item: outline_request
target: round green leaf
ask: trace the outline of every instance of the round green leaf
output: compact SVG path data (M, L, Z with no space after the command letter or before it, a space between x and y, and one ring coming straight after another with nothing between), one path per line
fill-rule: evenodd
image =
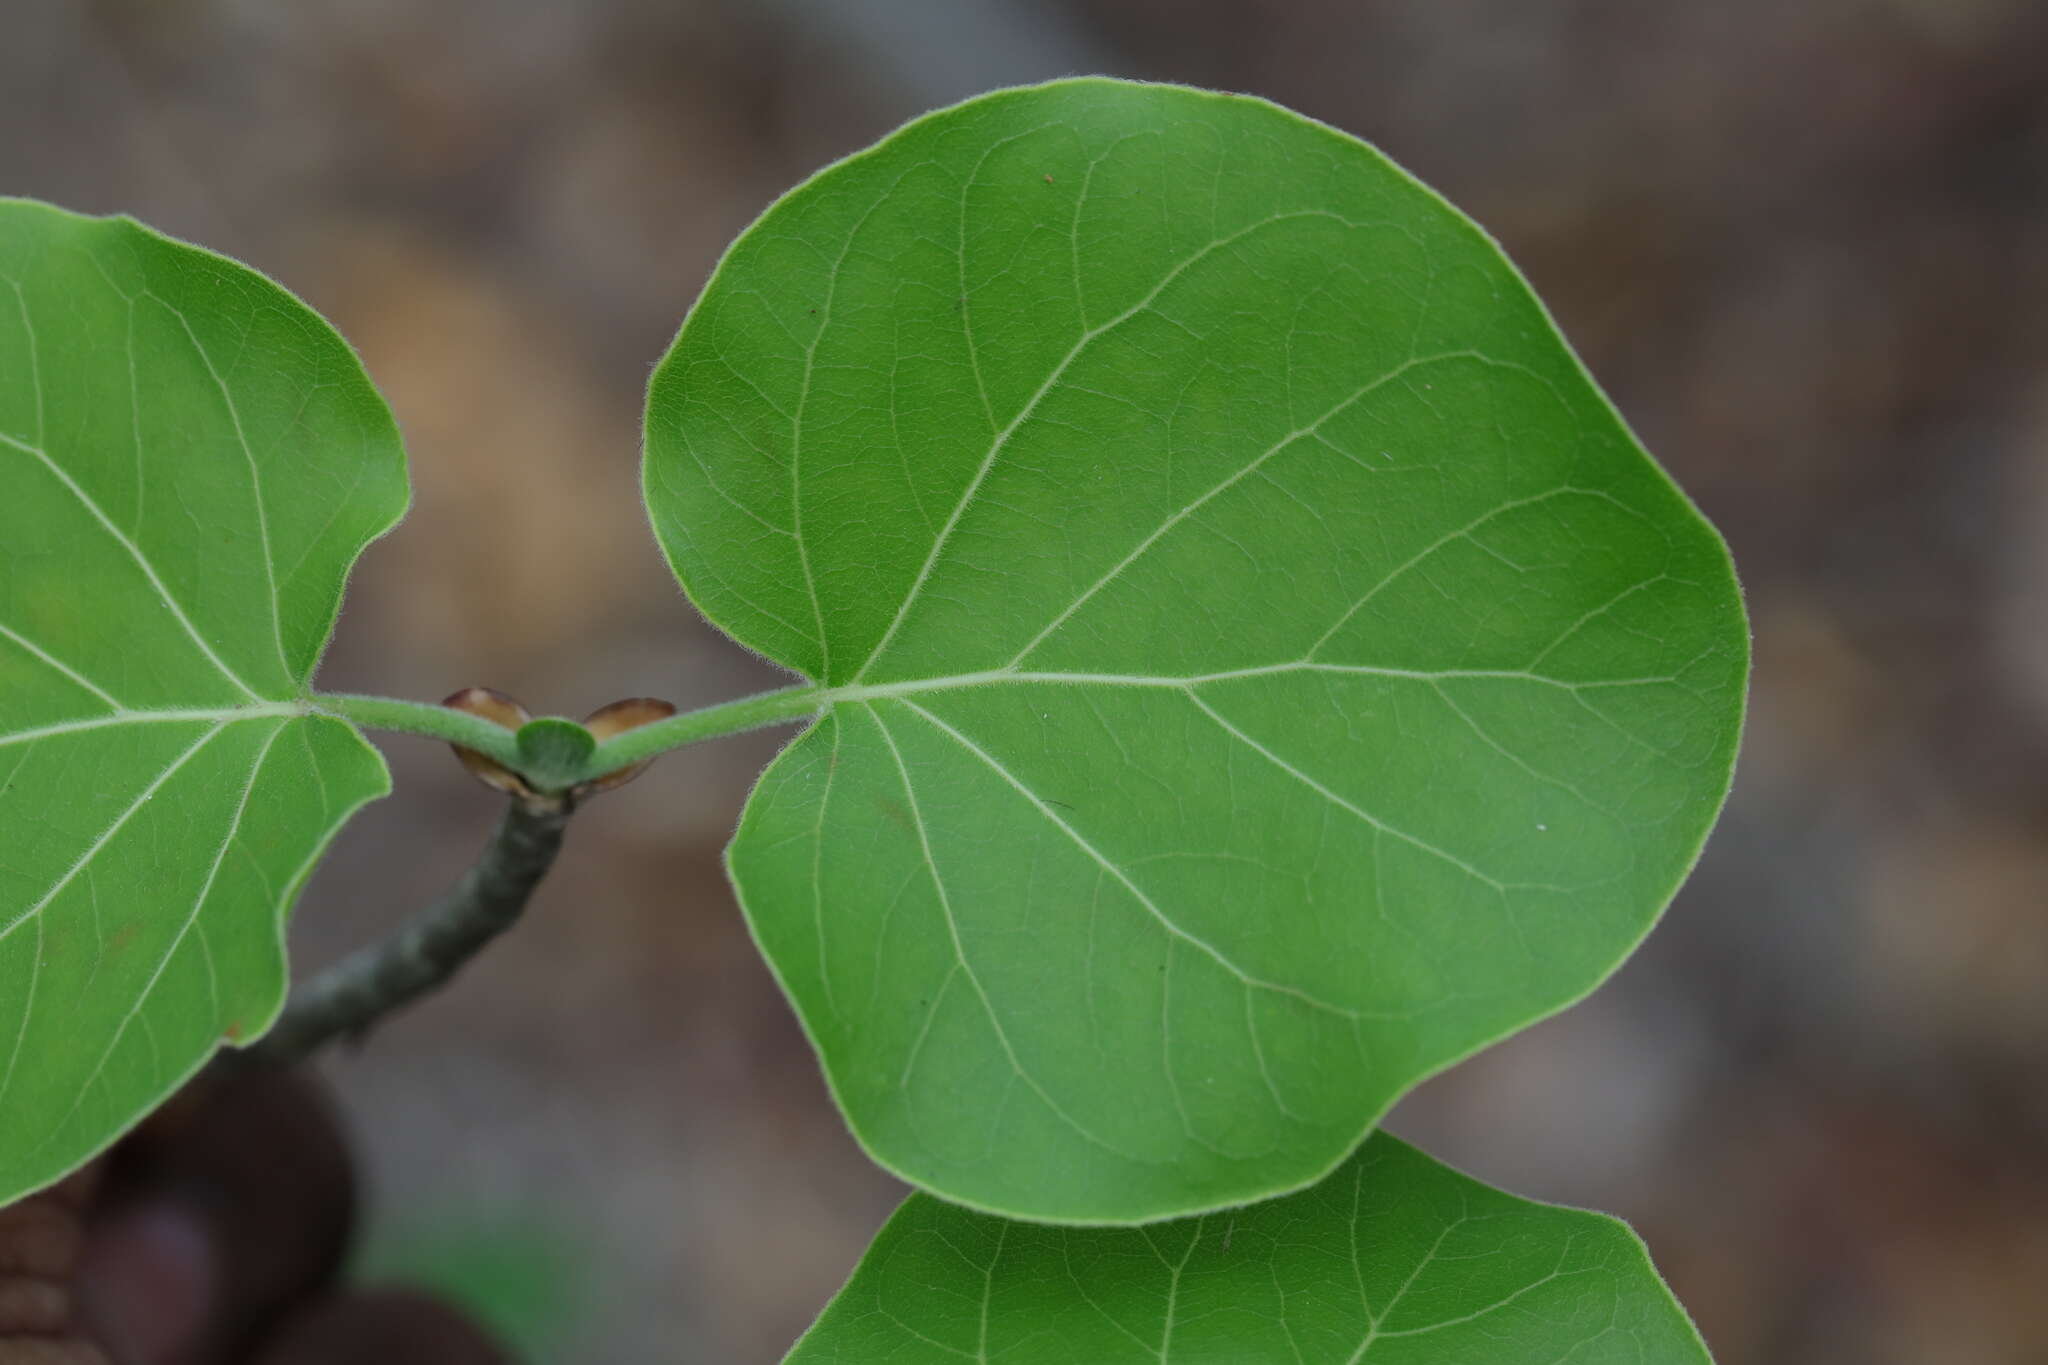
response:
M549 788L565 785L580 772L596 748L596 739L583 725L563 717L541 717L527 722L518 730L516 740L527 774Z
M346 573L365 544L397 521L407 499L402 449L391 417L344 341L295 298L246 268L123 219L87 219L24 200L0 200L0 1203L58 1177L97 1151L191 1075L221 1042L252 1039L271 1023L285 990L282 926L292 898L330 837L352 811L389 787L383 762L348 724L308 713L308 683L333 625Z
M1589 992L1640 941L1690 868L1726 792L1738 737L1748 656L1740 597L1722 542L1635 442L1508 262L1478 229L1365 144L1257 99L1082 79L993 94L922 119L785 196L733 246L653 378L647 409L646 493L658 537L692 600L735 638L823 684L821 717L762 777L728 855L752 928L808 1029L851 1126L880 1162L929 1190L999 1213L1077 1221L1137 1221L1258 1199L1323 1177L1415 1081Z
M1461 1175L1383 1133L1313 1189L1252 1207L1138 1229L1077 1229L1009 1222L915 1195L886 1224L849 1282L786 1359L792 1365L947 1365L963 1360L1025 1365L1518 1365L1549 1361L1586 1365L1708 1365L1706 1349L1627 1225L1607 1216L1521 1200Z

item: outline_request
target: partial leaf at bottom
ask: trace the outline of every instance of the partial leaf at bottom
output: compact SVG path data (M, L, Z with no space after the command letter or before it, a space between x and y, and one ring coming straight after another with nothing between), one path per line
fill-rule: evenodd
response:
M1021 1365L1672 1365L1707 1365L1708 1353L1631 1230L1608 1216L1526 1201L1485 1186L1381 1132L1319 1185L1282 1199L1192 1219L1125 1229L1079 1229L1010 1222L919 1195L908 1200L884 1227L852 1278L788 1357L788 1365L950 1365L961 1360Z

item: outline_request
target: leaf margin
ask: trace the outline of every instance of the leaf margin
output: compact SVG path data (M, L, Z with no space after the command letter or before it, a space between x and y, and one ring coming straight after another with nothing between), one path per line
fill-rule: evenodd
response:
M1560 1213L1618 1242L1630 1258L1627 1267L1656 1300L1656 1306L1675 1316L1683 1345L1697 1354L1682 1365L1712 1365L1712 1354L1695 1320L1656 1265L1646 1241L1627 1220L1608 1212L1516 1194L1484 1181L1459 1166L1436 1157L1382 1129L1377 1129L1330 1174L1334 1175L1352 1161L1365 1161L1368 1146L1389 1146L1395 1159L1418 1163L1429 1177L1448 1177L1448 1183L1460 1182L1515 1205L1518 1212ZM815 1338L823 1351L822 1334L832 1328L828 1319L869 1270L879 1271L879 1257L894 1238L919 1230L908 1225L930 1212L1052 1228L1075 1233L1138 1231L1182 1220L1126 1225L1031 1224L1028 1220L1007 1220L916 1189L889 1213L842 1283L782 1359L782 1365L822 1365L846 1359L836 1349L831 1356L802 1354ZM1211 1215L1266 1208L1288 1196L1211 1211ZM1381 1320L1394 1308L1391 1303L1382 1309ZM1358 1350L1363 1351L1375 1339L1369 1336ZM1312 1186L1292 1193L1305 1195L1316 1188ZM992 1286L994 1267L987 1270Z
M392 792L389 762L353 721L319 707L312 683L332 644L350 581L365 552L400 526L414 504L409 455L394 414L353 343L323 314L267 272L213 248L167 233L127 213L90 214L27 195L0 194L0 212L29 214L83 237L68 245L87 254L104 248L101 239L163 251L240 279L294 320L312 323L322 344L330 343L347 367L338 380L372 401L358 413L372 419L380 452L373 458L384 464L380 507L370 529L343 560L330 588L319 596L323 611L306 625L316 643L283 699L252 690L239 674L214 658L225 679L252 697L249 703L218 709L214 726L186 753L189 758L210 743L245 710L278 714L279 723L249 772L250 792L259 784L270 745L293 728L307 747L308 762L319 769L314 737L325 734L343 746L333 754L334 762L355 765L362 780L329 814L324 827L312 827L305 855L265 910L266 955L276 967L267 984L272 986L237 1036L218 1036L185 1066L171 1068L154 1097L143 1099L99 1140L20 1187L0 1191L1 1205L48 1188L101 1156L223 1054L254 1044L281 1015L290 990L289 926L304 887L331 850L334 840L362 808ZM212 652L177 598L165 594L164 608L182 619L204 651ZM23 445L69 480L69 472L47 451ZM273 608L283 608L271 562ZM145 555L139 561L147 574L155 574ZM212 357L193 341L210 369Z
M1168 81L1137 81L1105 76L1080 76L996 88L946 105L904 122L879 139L824 166L775 198L727 245L649 377L642 424L642 504L665 563L698 615L747 651L817 687L818 708L786 742L758 776L721 859L751 939L798 1020L841 1118L868 1157L903 1182L960 1206L1015 1221L1078 1227L1138 1226L1286 1196L1311 1188L1356 1155L1403 1096L1479 1053L1584 1001L1632 958L1694 872L1726 803L1747 727L1753 648L1746 598L1725 537L1638 437L1625 416L1595 379L1548 306L1496 238L1437 191L1367 140L1261 96L1206 89ZM1608 964L1577 989L1420 1071L1389 1095L1353 1142L1304 1178L1275 1181L1256 1193L1220 1201L1210 1198L1129 1218L1050 1216L1002 1207L949 1191L941 1194L883 1154L844 1096L811 1021L781 966L767 951L734 855L750 827L764 817L757 797L838 704L860 700L859 681L827 686L803 668L778 658L733 628L726 612L713 609L682 571L654 511L656 389L683 336L745 243L774 213L835 172L884 155L914 130L960 111L1042 91L1092 86L1160 88L1212 102L1254 105L1312 130L1355 154L1360 149L1409 188L1419 192L1457 227L1507 266L1508 276L1547 327L1573 372L1611 417L1691 532L1704 532L1703 548L1741 623L1729 663L1736 682L1728 730L1712 768L1713 811L1678 862L1671 882ZM887 636L863 664L863 670L886 652Z

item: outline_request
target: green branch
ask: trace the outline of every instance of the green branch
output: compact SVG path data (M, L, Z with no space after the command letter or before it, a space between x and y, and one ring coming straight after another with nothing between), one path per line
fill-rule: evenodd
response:
M317 711L342 718L365 728L414 734L472 748L515 770L522 764L515 732L475 714L443 706L368 695L318 693L312 698Z
M358 694L317 694L312 701L320 712L342 718L365 728L420 735L477 750L507 768L538 781L536 786L549 790L565 790L674 749L704 740L809 716L828 700L826 689L813 685L800 685L706 707L627 731L595 746L577 771L536 773L532 754L522 751L517 732L473 713L443 706Z
M516 923L559 849L572 804L562 800L513 799L481 856L450 892L385 940L360 950L294 990L278 1023L243 1055L250 1060L285 1065L300 1061L334 1038L360 1039L380 1019L442 984L492 940Z
M818 712L830 699L827 689L814 685L799 685L687 712L625 732L599 745L593 753L584 780L594 778L671 750L708 739L806 717Z

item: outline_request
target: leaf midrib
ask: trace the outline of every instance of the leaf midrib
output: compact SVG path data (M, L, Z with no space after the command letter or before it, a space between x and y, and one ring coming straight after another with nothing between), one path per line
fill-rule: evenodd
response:
M813 695L820 707L837 703L856 703L1010 684L1189 689L1205 685L1255 677L1302 673L1382 677L1430 683L1459 679L1484 679L1521 681L1572 691L1679 683L1681 674L1573 681L1520 669L1459 669L1421 670L1372 665L1337 664L1305 659L1185 675L1150 675L1101 672L1026 670L1008 667L876 684L852 684L818 689Z
M23 1158L32 1159L59 1137L84 1104L86 1098L162 980L165 971L190 934L198 930L216 1010L218 1006L217 973L199 921L229 850L240 833L250 800L273 745L287 727L282 722L272 728L250 762L248 772L227 829L216 846L192 903L127 1011L78 1091L70 1109L48 1131L43 1142ZM130 816L183 766L227 729L228 721L218 723L166 769L102 836L34 911L40 934L42 912L59 891L96 857ZM20 1030L25 1037L32 1016L25 1012Z
M230 685L254 700L261 696L224 661L202 634L158 573L154 565L136 544L61 464L41 448L0 431L0 443L34 457L73 494L80 504L123 550L142 572L150 585L206 659Z
M205 723L226 724L242 720L273 717L290 718L322 714L315 705L306 701L256 702L238 706L209 708L119 708L104 714L8 732L0 732L0 747L36 742L48 738L136 724L182 723Z
M1145 294L1123 311L1093 327L1086 327L1010 421L994 433L990 447L965 485L889 623L854 675L852 682L857 683L882 659L917 602L965 513L1013 437L1033 415L1043 400L1055 389L1072 365L1095 341L1150 309L1173 283L1211 255L1277 223L1314 218L1327 219L1358 226L1342 216L1323 210L1298 210L1273 214L1210 242L1172 266ZM1397 369L1370 382L1362 392L1368 391L1421 361L1412 358ZM878 199L876 208L893 192L893 186ZM859 228L848 232L848 249ZM1357 400L1356 394L1340 407ZM1249 467L1228 482L1249 472Z

